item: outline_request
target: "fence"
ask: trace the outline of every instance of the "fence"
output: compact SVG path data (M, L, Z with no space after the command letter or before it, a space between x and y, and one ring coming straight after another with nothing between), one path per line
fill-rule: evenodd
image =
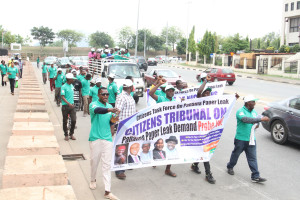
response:
M298 62L299 61L295 61L291 62L285 62L285 64L284 73L295 74L297 74Z
M240 60L241 59L235 59L234 58L233 63L234 68L243 68L243 62L241 65Z

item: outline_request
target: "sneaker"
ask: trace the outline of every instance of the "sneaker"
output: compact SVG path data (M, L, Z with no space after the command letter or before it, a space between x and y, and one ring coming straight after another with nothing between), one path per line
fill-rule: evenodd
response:
M71 134L70 139L75 140L77 139L72 135Z
M120 174L116 174L116 176L119 180L120 179L124 180L126 177L125 173L118 173Z
M201 174L201 170L200 172L198 165L192 164L191 167L192 171L198 174Z
M216 181L213 177L211 172L209 173L207 173L206 176L206 180L211 184L215 184Z
M89 189L95 190L96 188L96 181L91 181L89 187L91 188Z
M261 183L267 181L267 179L260 177L256 178L253 178L252 181L254 183Z
M228 168L227 170L228 174L233 175L234 175L234 173L233 168Z
M107 199L114 200L120 200L120 199L110 192L109 194L103 196Z
M67 136L65 136L64 140L67 141L69 140L69 137Z

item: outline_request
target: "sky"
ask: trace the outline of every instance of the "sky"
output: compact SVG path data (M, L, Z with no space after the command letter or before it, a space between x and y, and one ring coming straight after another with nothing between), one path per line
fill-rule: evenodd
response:
M177 26L182 30L185 37L191 30L193 25L195 25L195 39L201 39L206 30L214 32L218 35L227 36L239 33L244 37L254 38L261 37L270 32L280 33L283 5L282 0L140 0L139 25L139 29L148 28L155 34L159 34L164 26ZM84 1L80 0L14 0L13 7L11 1L1 1L1 8L13 8L11 9L1 9L0 25L14 34L19 34L24 37L30 34L30 29L36 26L46 26L50 28L55 32L65 29L71 29L84 33L87 39L89 34L99 31L109 33L116 41L118 32L123 26L129 26L135 31L137 26L138 0L88 0Z

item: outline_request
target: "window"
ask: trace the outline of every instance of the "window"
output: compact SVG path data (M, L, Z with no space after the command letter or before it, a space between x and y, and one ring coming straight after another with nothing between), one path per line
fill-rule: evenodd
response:
M285 4L285 12L289 11L288 10L288 4Z
M290 100L289 105L289 107L299 110L300 110L300 99L298 98Z
M291 5L291 11L295 10L294 9L294 2L292 2Z
M298 32L299 31L300 19L300 18L291 18L290 21L290 32Z
M300 9L300 1L297 1L297 10Z

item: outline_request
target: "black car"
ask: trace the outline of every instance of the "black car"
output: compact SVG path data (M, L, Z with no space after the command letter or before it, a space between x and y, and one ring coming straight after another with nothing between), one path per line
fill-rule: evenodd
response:
M286 143L288 140L296 143L300 144L300 95L297 95L282 101L269 104L265 107L265 111L261 114L270 118L270 122L262 122L263 127L267 130L271 132L272 139L275 143L282 144Z
M137 63L139 67L139 69L144 69L144 71L147 71L148 67L148 65L146 61L143 57L138 57L136 60Z
M152 66L157 66L157 62L155 58L148 58L148 66L154 65Z

